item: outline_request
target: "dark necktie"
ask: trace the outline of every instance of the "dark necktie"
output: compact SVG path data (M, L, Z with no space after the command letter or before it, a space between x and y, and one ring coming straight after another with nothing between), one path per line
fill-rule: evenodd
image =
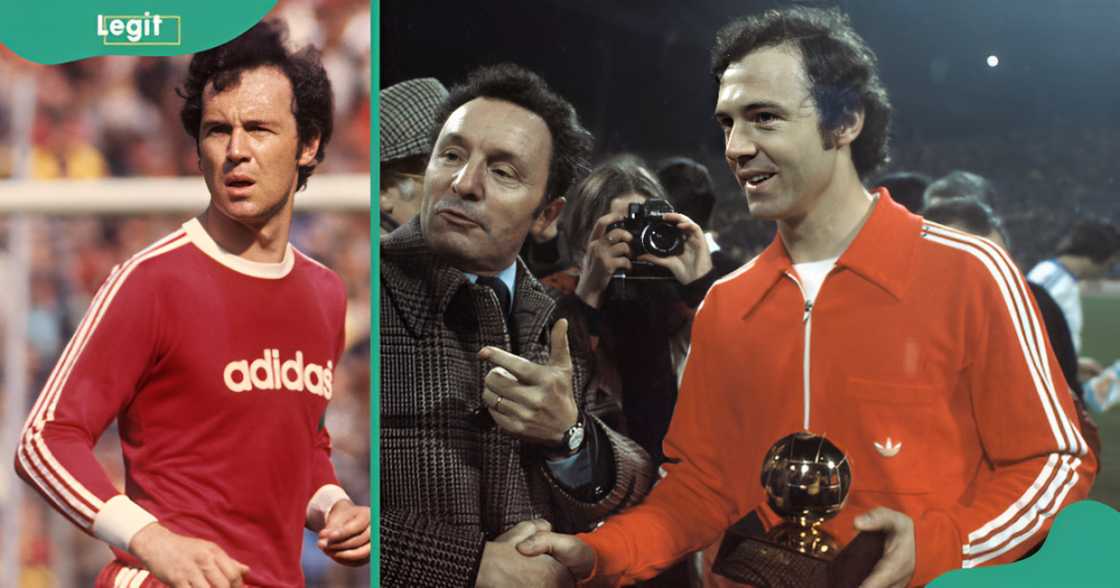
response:
M476 282L480 285L487 286L495 292L499 300L503 315L508 321L511 310L511 294L507 286L500 278L491 276L479 276Z
M478 285L485 286L494 291L498 298L507 329L510 327L511 301L511 295L509 289L501 279L496 277L482 276L478 276L476 283ZM474 411L473 416L481 429L487 429L494 426L494 421L485 406L480 406ZM516 345L515 338L511 336L511 344Z

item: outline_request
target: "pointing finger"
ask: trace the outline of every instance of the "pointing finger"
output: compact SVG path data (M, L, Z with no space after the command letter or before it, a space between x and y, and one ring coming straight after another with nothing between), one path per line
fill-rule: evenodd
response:
M504 368L518 381L524 384L532 384L538 382L537 371L542 367L524 358L497 347L488 346L482 348L478 354L479 359L487 360L500 367Z

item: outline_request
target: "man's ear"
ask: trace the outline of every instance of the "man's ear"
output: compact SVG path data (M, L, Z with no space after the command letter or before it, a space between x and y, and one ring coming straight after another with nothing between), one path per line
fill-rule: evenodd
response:
M861 108L856 111L846 116L844 121L839 128L834 131L835 145L840 146L849 145L855 141L861 133L865 117L863 109Z
M557 220L566 202L565 198L561 197L553 200L544 206L536 215L530 228L530 233L534 240L541 242L549 240L555 236L557 232L556 228Z
M299 166L315 165L319 148L321 135L317 134L301 144L299 148L299 154L297 161Z

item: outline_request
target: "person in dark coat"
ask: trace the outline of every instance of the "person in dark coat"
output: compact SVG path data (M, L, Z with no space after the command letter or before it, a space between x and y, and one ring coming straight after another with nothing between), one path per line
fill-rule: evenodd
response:
M477 69L465 85L454 87L438 113L439 129L426 170L419 216L381 240L381 577L383 586L512 586L522 577L547 577L560 585L573 581L568 571L548 556L524 558L513 545L539 528L586 530L604 517L640 500L652 483L653 468L644 450L585 411L586 367L570 358L566 320L556 320L555 304L516 254L533 225L554 221L565 201L558 196L586 171L592 136L580 126L572 107L535 74L513 65Z

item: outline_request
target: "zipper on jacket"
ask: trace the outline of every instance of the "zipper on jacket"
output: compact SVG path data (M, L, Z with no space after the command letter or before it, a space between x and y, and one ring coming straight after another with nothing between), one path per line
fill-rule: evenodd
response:
M810 377L810 356L811 324L813 301L809 299L801 283L795 274L787 272L786 274L797 286L801 292L804 301L802 322L804 326L803 365L803 427L805 431L810 431L810 418L811 392Z

